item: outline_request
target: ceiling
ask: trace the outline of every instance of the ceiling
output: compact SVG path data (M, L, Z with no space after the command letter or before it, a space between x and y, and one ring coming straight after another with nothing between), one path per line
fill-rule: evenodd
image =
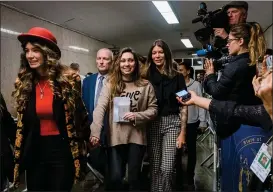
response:
M181 32L183 37L189 38L195 48L201 48L200 43L195 38L193 34L195 31L203 27L201 23L191 24L192 19L196 18L200 1L173 1L169 2L171 5L180 22L179 24L169 25L157 10L151 1L83 1L79 2L75 1L54 1L40 2L34 1L22 2L11 1L5 3L27 12L54 22L72 29L76 29L91 36L105 41L111 44L117 45L119 47L130 46L140 53L146 55L153 41L159 38L164 39L169 45L173 52L180 51L188 51L180 40ZM272 23L272 1L256 2L250 0L249 5L248 21L258 21L264 29ZM213 11L223 6L226 2L220 1L216 2L210 1L206 1L208 11Z

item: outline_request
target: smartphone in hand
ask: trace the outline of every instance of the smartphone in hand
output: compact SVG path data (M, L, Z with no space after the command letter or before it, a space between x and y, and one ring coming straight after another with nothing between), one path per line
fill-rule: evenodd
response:
M181 98L182 98L183 103L184 102L187 101L191 98L191 94L185 90L184 90L177 92L176 95L177 96Z
M256 77L261 77L263 73L263 65L264 63L262 58L260 56L258 60L257 59L256 68Z
M272 70L272 55L271 55L266 58L267 71Z

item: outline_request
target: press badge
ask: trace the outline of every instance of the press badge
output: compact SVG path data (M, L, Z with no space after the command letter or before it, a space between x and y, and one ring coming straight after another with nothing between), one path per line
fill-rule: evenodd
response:
M263 143L253 162L250 167L250 168L261 181L264 182L266 179L271 169L271 158L272 158L268 152L268 145L267 145L264 143Z

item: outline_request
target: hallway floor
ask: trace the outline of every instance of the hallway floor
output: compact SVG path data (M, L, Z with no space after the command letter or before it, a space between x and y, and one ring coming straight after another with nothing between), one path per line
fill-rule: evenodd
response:
M199 141L207 134L203 134L201 138L199 140L197 146L197 161L195 175L195 181L196 191L213 191L213 174L212 170L213 166L210 167L212 168L205 168L208 166L213 162L213 156L210 158L208 162L203 165L205 166L200 166L200 165L213 151L213 146L212 135L209 135L203 142ZM99 186L97 181L94 176L90 173L89 173L87 177L85 182L78 184L73 188L72 192L100 192L104 191L103 186ZM184 168L187 162L187 156L185 155L182 159L183 166ZM15 191L20 191L20 192L25 189L25 186L23 182L18 190ZM24 176L22 176L22 180L20 181L24 181ZM187 190L182 190L185 191Z
M207 134L203 134L200 138L197 145L197 161L195 173L195 181L196 191L213 191L213 164L210 168L206 168L213 162L213 156L202 166L199 165L213 152L213 144L212 135L210 135L203 140L205 141L199 141ZM94 182L96 182L96 180L94 180L94 176L90 173L87 178L87 182L82 186L75 186L73 192L87 191L100 192L104 191L102 186L99 187L98 185L94 186ZM187 157L185 154L182 159L183 166L184 168L187 162ZM182 191L186 191L188 190L184 190Z

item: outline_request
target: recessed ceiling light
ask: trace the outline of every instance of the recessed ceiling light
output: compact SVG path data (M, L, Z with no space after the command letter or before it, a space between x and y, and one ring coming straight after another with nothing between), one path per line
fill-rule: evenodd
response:
M84 51L85 52L89 52L89 50L87 49L76 46L69 46L69 48L76 50Z
M187 48L193 48L193 46L189 39L181 39L181 41L186 47Z
M8 34L17 35L21 34L21 33L7 29L3 28L1 28L1 32L8 33Z
M179 22L177 18L171 8L168 2L166 1L152 1L152 2L164 18L167 22L169 24L178 24Z

